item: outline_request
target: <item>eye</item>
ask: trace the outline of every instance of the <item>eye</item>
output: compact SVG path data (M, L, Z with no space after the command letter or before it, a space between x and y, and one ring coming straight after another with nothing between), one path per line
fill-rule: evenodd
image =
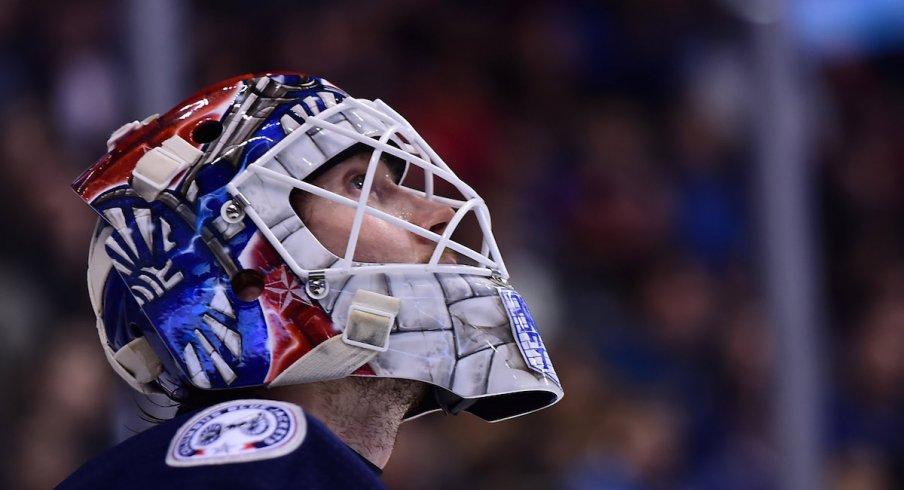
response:
M362 190L364 186L365 178L365 174L359 174L352 177L350 183L353 188L358 190Z

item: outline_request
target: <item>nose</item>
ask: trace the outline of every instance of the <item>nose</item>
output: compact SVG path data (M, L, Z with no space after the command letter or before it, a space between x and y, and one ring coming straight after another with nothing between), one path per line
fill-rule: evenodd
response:
M450 207L422 197L420 196L412 195L412 211L410 222L415 225L423 228L440 235L444 232L449 223L454 216L454 211ZM417 237L422 240L429 241L428 239L421 237Z

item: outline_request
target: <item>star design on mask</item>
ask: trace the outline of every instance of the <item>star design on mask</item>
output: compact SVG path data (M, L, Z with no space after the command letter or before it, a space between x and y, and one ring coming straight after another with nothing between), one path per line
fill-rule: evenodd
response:
M305 303L304 299L300 296L301 286L299 282L295 276L288 273L285 268L279 268L275 273L268 276L265 288L269 294L275 297L276 302L279 306L280 310L286 310L294 301Z

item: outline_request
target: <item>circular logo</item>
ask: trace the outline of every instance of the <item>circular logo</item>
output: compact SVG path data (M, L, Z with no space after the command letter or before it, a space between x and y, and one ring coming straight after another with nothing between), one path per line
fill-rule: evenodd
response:
M288 403L265 400L235 400L210 407L195 415L178 430L171 443L166 462L172 466L185 466L234 463L279 457L296 449L303 441L306 431L304 415L299 407Z

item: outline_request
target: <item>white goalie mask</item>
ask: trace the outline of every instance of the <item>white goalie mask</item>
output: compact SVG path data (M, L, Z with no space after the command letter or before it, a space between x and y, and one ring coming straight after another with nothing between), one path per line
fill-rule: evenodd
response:
M547 407L563 397L561 386L524 300L508 283L509 275L491 231L490 215L483 200L449 168L407 121L383 102L353 98L323 79L297 74L243 76L205 90L158 119L133 125L113 142L111 152L75 182L76 191L103 217L94 241L89 281L102 339L116 370L140 390L163 390L177 398L197 391L294 384L353 376L373 376L421 381L434 387L433 394L411 413L413 417L439 408L455 414L464 409L493 422Z

